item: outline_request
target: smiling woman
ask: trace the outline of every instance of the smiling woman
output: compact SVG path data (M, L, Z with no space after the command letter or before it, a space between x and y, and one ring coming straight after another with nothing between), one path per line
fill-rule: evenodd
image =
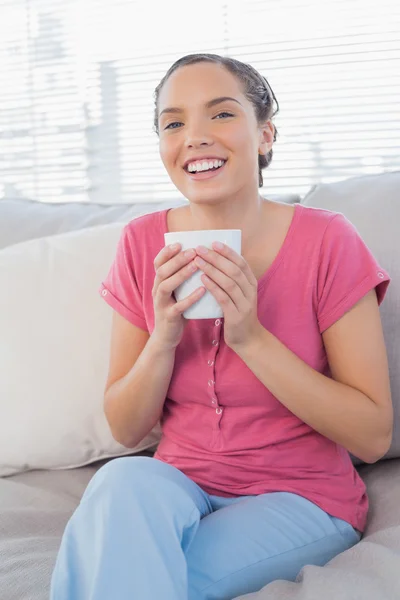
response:
M184 57L172 66L155 91L155 128L159 138L160 156L172 181L189 202L184 206L146 215L126 225L112 266L101 287L102 296L114 310L109 372L104 397L105 413L115 440L132 449L161 420L162 437L154 458L130 457L112 461L97 471L66 529L53 576L51 600L131 600L229 600L257 590L276 578L294 581L304 564L321 565L358 542L366 523L368 504L365 486L352 463L349 452L369 463L382 458L390 444L393 419L386 353L378 307L385 295L389 278L351 224L340 214L304 206L280 204L261 197L262 171L271 161L276 132L272 119L279 106L266 80L252 67L231 58L203 54ZM242 236L241 255L223 243L185 248L163 245L166 232L240 228ZM183 314L203 296L207 289L222 309L223 319L185 320ZM202 285L185 298L176 300L173 292L199 269Z
M168 97L168 80L180 69L186 66L195 65L201 67L196 71L192 71L194 79L202 78L202 67L212 65L216 66L214 79L217 86L207 85L204 91L211 92L216 89L224 89L224 83L220 79L227 79L226 75L231 73L231 88L237 94L233 96L222 96L205 100L203 108L207 113L206 117L216 120L229 120L235 118L235 109L241 114L240 108L250 116L249 109L251 104L257 125L267 127L272 135L272 141L276 141L277 131L271 120L279 112L279 104L266 78L261 75L251 66L231 58L208 54L197 54L183 57L173 64L155 90L155 108L154 125L156 133L162 136L163 131L177 127L182 128L185 122L179 121L170 122L173 115L185 116L185 107L181 105L187 96L189 100L187 107L192 106L194 99L191 93L190 82L186 80L183 86L183 94L177 100L179 106L171 106L161 107L161 102L167 102ZM259 151L258 162L258 178L259 188L263 185L262 170L271 163L273 152L271 147L266 151L265 147ZM218 109L217 114L210 115L211 109ZM196 100L201 104L200 99L196 96ZM176 80L174 87L177 94ZM271 142L271 134L267 138ZM225 106L229 110L222 110ZM186 121L186 128L190 125Z

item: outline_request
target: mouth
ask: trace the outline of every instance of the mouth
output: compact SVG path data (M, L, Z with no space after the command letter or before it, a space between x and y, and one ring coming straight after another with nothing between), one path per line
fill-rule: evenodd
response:
M227 160L219 160L218 163L223 163L216 166L211 166L211 168L207 168L203 170L194 170L189 171L189 165L186 165L184 168L185 173L193 180L198 181L196 180L201 180L214 178L220 175L225 168ZM215 163L218 161L214 161L214 165Z

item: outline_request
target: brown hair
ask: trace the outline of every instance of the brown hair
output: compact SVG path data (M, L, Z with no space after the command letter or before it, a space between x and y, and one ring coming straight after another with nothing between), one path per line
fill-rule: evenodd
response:
M157 135L159 134L158 121L158 105L159 95L163 86L173 72L181 67L201 62L207 62L219 64L223 66L230 72L240 80L244 87L244 92L247 99L253 104L258 124L263 123L270 119L278 113L279 109L279 104L266 78L259 73L255 68L248 64L235 59L214 54L201 53L203 54L192 54L184 56L176 61L169 69L155 89L154 95L155 103L154 126ZM259 174L259 187L263 187L262 169L266 168L272 160L273 152L272 148L267 154L258 156ZM277 130L274 125L274 141L276 140L277 134Z

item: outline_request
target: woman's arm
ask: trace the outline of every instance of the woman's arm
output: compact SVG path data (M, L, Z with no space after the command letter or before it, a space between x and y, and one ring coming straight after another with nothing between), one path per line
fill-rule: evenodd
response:
M320 374L300 359L263 327L243 347L234 347L235 351L258 378L282 404L303 421L320 433L344 447L353 454L369 464L377 461L388 451L392 436L393 418L387 358L376 294L373 289L338 321L322 334L333 379Z
M167 350L163 348L146 332L132 324L119 314L114 311L111 343L110 364L104 399L104 406L105 414L113 436L120 443L129 448L135 447L151 430L157 423L161 415L171 378L175 360L175 350Z

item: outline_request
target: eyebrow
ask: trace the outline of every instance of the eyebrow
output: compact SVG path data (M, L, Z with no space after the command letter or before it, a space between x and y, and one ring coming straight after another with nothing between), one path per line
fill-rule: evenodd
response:
M218 97L213 99L209 101L205 104L206 108L211 108L216 105L227 101L232 101L237 103L241 105L241 103L236 99L232 97L224 96L222 97ZM160 114L159 116L160 118L162 114L167 113L182 113L183 109L176 107L170 107L163 109Z

